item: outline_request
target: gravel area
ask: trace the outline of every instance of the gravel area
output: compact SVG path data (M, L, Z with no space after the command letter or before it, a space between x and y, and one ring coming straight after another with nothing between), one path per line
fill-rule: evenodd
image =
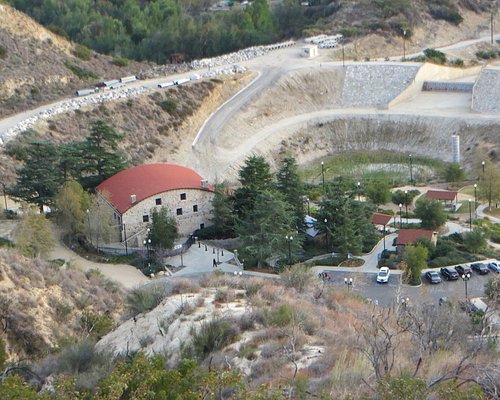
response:
M481 112L500 113L500 102L499 98L500 88L500 68L484 68L481 72L474 86L473 94L472 107L473 111Z

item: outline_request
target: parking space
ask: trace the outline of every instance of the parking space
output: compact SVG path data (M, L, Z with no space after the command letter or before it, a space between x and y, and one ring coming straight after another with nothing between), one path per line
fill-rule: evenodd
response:
M438 284L430 284L422 275L422 284L418 287L413 287L401 284L400 279L401 275L397 274L391 273L388 283L376 283L376 273L348 272L333 272L329 271L331 278L326 284L345 290L350 290L354 293L370 299L381 305L390 305L399 299L404 299L409 298L411 303L414 301L424 303L438 303L440 298L445 297L452 301L465 300L465 284L462 279L454 281L448 281L444 280ZM489 278L497 275L480 275L473 271L470 279L467 283L468 298L484 296L484 287ZM345 284L345 278L353 280L352 288Z

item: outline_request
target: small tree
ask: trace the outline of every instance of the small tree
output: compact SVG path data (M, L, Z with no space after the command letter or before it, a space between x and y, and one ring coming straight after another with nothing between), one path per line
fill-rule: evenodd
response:
M444 173L444 177L447 182L459 182L464 180L465 178L465 173L463 169L461 168L459 164L453 163L448 165L445 169Z
M85 232L89 238L92 245L96 247L98 252L100 244L108 242L111 240L114 231L113 211L105 199L105 194L99 193L101 194L92 195L90 201L90 206L87 210L87 220Z
M427 248L421 245L415 246L406 246L403 258L404 262L404 274L406 282L412 285L417 285L421 283L421 273L423 269L427 267L427 260L429 252L428 252Z
M152 222L149 239L150 237L153 248L163 250L172 249L174 242L178 235L177 224L175 218L169 215L168 209L166 207L162 207L159 211L155 209L152 210Z
M29 208L26 212L18 228L16 235L16 245L22 254L28 257L35 258L39 257L46 258L53 248L55 243L49 221L47 219L44 214L37 214L33 208Z
M421 219L421 224L422 228L435 230L441 226L445 223L447 217L443 207L442 203L436 200L430 200L426 198L420 198L416 204L415 213L417 217Z
M74 235L85 231L85 225L86 211L90 204L90 196L86 193L78 182L70 180L64 183L64 184L58 193L55 198L55 204L57 212L57 220L58 224L65 232Z
M463 233L464 245L469 252L475 253L486 247L487 242L482 233L480 229L475 229L472 231Z
M388 182L384 180L385 181L374 181L370 183L367 187L365 191L366 195L374 205L378 206L388 203L391 198L390 188Z

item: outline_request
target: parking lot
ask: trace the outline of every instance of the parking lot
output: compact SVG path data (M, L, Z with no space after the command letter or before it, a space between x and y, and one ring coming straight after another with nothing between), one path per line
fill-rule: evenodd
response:
M408 298L410 302L431 303L438 303L440 298L445 297L452 301L465 300L465 284L463 280L449 281L443 280L438 284L429 284L422 274L422 284L418 287L413 287L406 285L400 283L401 275L391 273L388 283L381 284L376 282L377 273L328 271L332 278L327 284L347 290L351 290L355 293L367 298L371 299L381 305L391 305L399 298L399 300ZM488 279L499 275L490 273L486 275L480 275L473 271L470 279L467 283L468 294L468 298L484 296L484 287ZM348 279L353 278L353 286L348 288L344 281L345 277Z

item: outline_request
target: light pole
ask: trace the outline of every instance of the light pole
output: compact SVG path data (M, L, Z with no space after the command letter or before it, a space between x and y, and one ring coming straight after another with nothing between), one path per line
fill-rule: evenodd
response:
M307 214L310 215L310 199L307 197L305 197L305 201L307 202Z
M477 220L477 184L474 184L474 203L475 217Z
M400 202L399 206L400 212L400 229L402 229L402 205Z
M344 44L344 40L342 40L342 64L344 68L345 66L345 55Z
M409 222L408 219L408 190L405 190L405 198L406 220L407 226Z
M412 154L409 154L409 158L410 174L410 185L413 185L413 179L412 162Z
M324 163L325 162L321 161L321 169L322 179L323 193L325 193L325 182L324 167Z
M329 247L328 232L328 228L327 223L328 221L325 217L324 222L325 226L326 240L326 249L328 253L329 251Z
M401 301L403 307L406 311L406 309L409 305L410 298L409 300L408 296L407 298L403 298Z
M383 239L384 253L386 249L386 226L384 223L383 228Z
M463 279L465 286L465 293L466 303L468 300L468 289L467 284L471 276L470 272L465 274L462 274L461 277Z
M88 226L89 236L90 241L92 248L93 246L93 244L91 232L90 217L90 210L88 209L86 210Z
M128 249L127 236L126 225L127 224L123 223L124 238L126 253L127 257L128 255Z
M291 249L291 244L293 240L293 236L288 236L289 235L285 236L285 238L288 243L288 259L290 268L292 266Z
M485 174L485 161L482 161L481 166L482 164L482 179L484 182Z
M351 278L348 279L347 277L345 278L344 279L344 283L347 287L347 289L348 291L353 288L353 279Z
M471 199L468 200L469 204L469 230L472 231L472 218L471 203Z
M358 181L357 184L357 190L358 202L360 202L360 190L361 182Z
M403 30L403 61L405 61L406 57L406 50L405 43L407 31L405 30Z

